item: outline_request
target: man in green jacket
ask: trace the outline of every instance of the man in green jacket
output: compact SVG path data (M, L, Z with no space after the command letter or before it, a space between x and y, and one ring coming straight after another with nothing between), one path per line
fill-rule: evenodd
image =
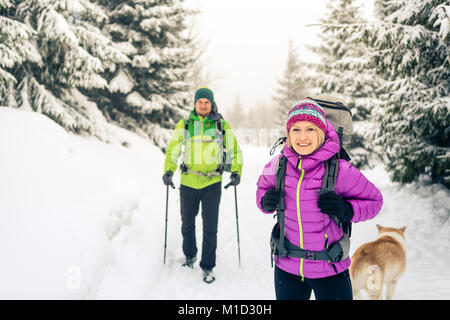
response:
M190 113L189 118L180 120L176 126L166 152L163 180L164 184L173 186L172 177L177 167L177 162L181 154L182 162L180 166L181 176L180 196L182 221L183 251L186 257L186 262L182 265L192 268L196 260L197 250L195 232L195 218L198 213L200 204L202 204L203 236L202 251L200 266L203 271L203 281L210 283L215 280L212 270L215 266L216 258L218 216L221 193L221 185L223 170L230 171L231 185L239 185L242 168L242 153L228 123L220 117L214 99L214 95L210 88L198 88L195 94L194 101L195 108ZM229 155L224 161L224 150Z

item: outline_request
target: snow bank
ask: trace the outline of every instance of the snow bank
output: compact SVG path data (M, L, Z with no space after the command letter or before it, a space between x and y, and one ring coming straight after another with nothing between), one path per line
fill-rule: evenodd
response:
M125 131L117 130L130 147L126 149L120 145L109 145L75 136L65 131L50 119L40 114L7 108L0 108L0 210L1 214L0 233L0 249L3 261L0 267L0 298L55 298L67 299L92 297L97 291L105 271L116 258L114 243L122 228L126 228L138 221L149 229L145 232L156 233L155 228L160 229L160 225L154 226L143 215L141 206L148 199L139 199L137 195L150 196L155 192L148 181L160 180L160 168L150 168L153 163L162 163L163 155L155 146Z

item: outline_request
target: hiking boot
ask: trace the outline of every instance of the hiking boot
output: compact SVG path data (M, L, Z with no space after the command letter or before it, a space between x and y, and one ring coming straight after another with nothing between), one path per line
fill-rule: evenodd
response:
M214 277L212 269L203 269L203 280L204 282L209 284L215 281L215 277Z
M197 259L195 255L194 257L186 257L186 261L185 262L182 266L191 268L192 269L193 269L193 265Z

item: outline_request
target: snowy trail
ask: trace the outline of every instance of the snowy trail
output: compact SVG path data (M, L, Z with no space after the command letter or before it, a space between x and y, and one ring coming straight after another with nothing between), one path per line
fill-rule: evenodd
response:
M170 189L167 254L167 263L163 265L163 254L166 189L161 180L164 154L151 143L123 130L117 129L118 143L105 144L69 134L44 115L7 108L0 108L0 234L0 249L4 263L0 264L0 299L270 299L274 299L273 270L270 264L269 235L275 220L257 209L255 202L256 181L263 167L269 160L268 148L243 145L244 163L242 183L237 187L239 218L241 269L238 263L234 189L223 190L219 218L216 281L210 285L203 283L198 261L193 270L182 269L181 224L179 209L179 190ZM352 251L361 244L376 239L377 233L376 224L398 227L406 225L407 268L397 287L394 299L450 299L450 219L450 196L448 191L438 186L421 183L399 186L390 182L382 166L364 172L381 190L385 201L382 211L374 220L353 225ZM197 219L197 246L201 253L201 215ZM174 177L175 184L179 187L179 172ZM225 174L223 184L229 182L229 174ZM121 146L124 140L128 142L128 149Z
M147 270L147 290L132 293L127 290L129 296L119 291L111 295L111 288L117 284L117 278L109 275L120 273L121 265L117 260L116 266L107 270L99 291L92 297L97 298L177 299L274 299L272 274L268 244L268 235L274 221L271 217L259 213L255 205L255 187L259 169L265 160L261 160L256 169L245 172L241 183L237 188L241 262L239 269L237 245L236 216L234 194L233 188L223 189L222 194L219 222L217 259L217 265L215 269L216 281L211 285L205 284L202 280L202 273L198 264L200 257L192 270L181 267L184 258L181 248L181 223L179 211L179 190L169 189L168 239L166 265L163 264L163 246L164 234L166 189L162 184L157 186L160 195L156 197L159 203L153 203L142 194L140 202L145 202L138 213L147 220L148 232L141 232L141 241L148 244L143 246L141 254L149 256L145 260L152 260L152 267ZM196 220L197 242L199 253L201 252L201 218L200 213ZM123 238L133 237L135 223L131 223L131 228L122 230ZM135 264L130 262L128 274L136 273ZM179 175L175 174L174 183L179 187ZM145 252L153 241L152 251ZM227 175L224 180L224 186L229 180ZM255 149L263 154L267 151ZM158 170L158 184L161 175ZM135 250L128 244L129 250Z
M270 231L275 221L271 216L262 214L255 206L255 194L256 182L262 168L270 157L266 148L243 146L245 161L244 175L241 184L237 187L240 235L241 269L238 265L237 243L234 195L233 189L223 190L220 212L217 257L217 265L215 269L216 281L210 285L203 283L201 279L201 270L197 261L193 270L182 268L183 256L181 249L181 227L179 213L179 190L170 190L169 221L167 259L166 265L162 265L163 218L164 206L160 203L153 209L159 209L158 217L152 216L159 225L161 230L159 234L153 247L155 251L147 254L152 255L154 267L148 271L148 290L144 290L138 298L153 299L274 299L273 278L273 270L270 265L270 257L268 244ZM375 224L398 227L408 225L406 240L408 263L405 273L398 283L395 299L450 299L450 273L448 269L449 256L447 254L437 255L426 246L433 248L433 237L429 243L416 240L417 235L411 234L414 230L414 226L409 225L408 211L399 212L397 207L412 202L416 212L428 210L429 202L412 195L408 199L408 192L392 187L387 181L386 173L380 168L376 168L372 171L366 172L367 176L380 186L386 201L383 211L376 219L354 225L352 240L352 252L361 244L376 239L377 235ZM197 218L197 246L201 253L201 219L200 214ZM161 203L165 198L165 189L161 187ZM117 279L109 278L114 284ZM398 204L398 199L402 199L402 204ZM223 182L229 182L227 176ZM97 298L104 297L100 293ZM135 292L130 295L136 297ZM127 232L135 232L131 229Z

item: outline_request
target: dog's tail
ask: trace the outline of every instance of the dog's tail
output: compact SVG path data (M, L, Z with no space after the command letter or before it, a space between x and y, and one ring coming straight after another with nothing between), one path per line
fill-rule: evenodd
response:
M361 299L361 290L366 290L370 292L376 292L380 291L383 285L383 274L379 266L375 264L371 265L362 266L359 268L356 266L351 266L350 271L353 293L355 299Z
M369 265L366 269L367 277L366 281L366 285L367 289L372 290L379 290L382 288L383 282L381 270L379 266L375 264L376 265Z

